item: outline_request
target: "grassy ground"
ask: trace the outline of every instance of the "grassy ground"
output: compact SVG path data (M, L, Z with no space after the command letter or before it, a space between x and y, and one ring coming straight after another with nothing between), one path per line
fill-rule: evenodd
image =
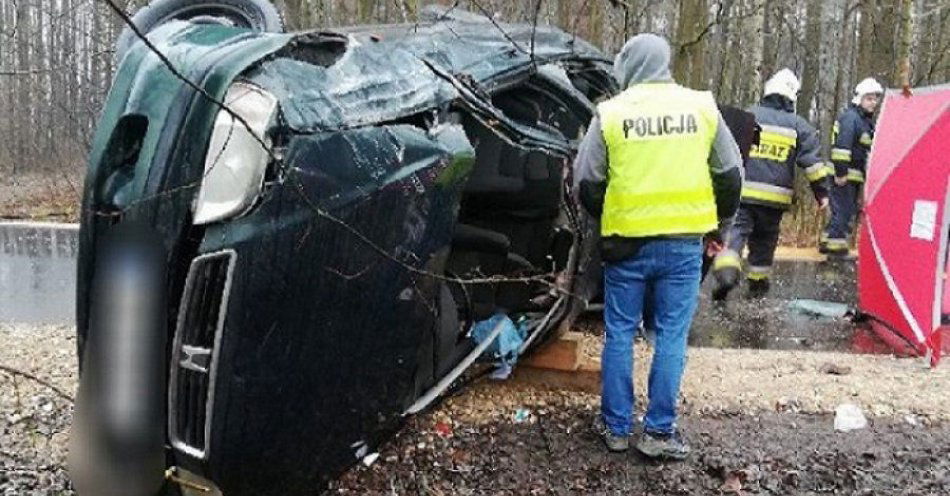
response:
M82 173L78 171L64 173L60 171L45 173L15 174L10 171L0 171L0 219L31 220L46 220L60 222L74 222L78 220L82 186Z

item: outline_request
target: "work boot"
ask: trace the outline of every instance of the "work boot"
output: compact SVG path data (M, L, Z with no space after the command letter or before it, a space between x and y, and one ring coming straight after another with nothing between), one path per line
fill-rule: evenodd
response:
M770 283L769 279L755 279L757 280L750 279L748 282L748 296L751 298L761 298L767 295L770 289Z
M650 458L659 459L684 460L690 452L690 449L677 431L670 434L651 433L644 431L635 447L644 455Z
M840 259L847 257L850 253L850 246L846 241L839 239L834 239L826 243L824 252L823 253L827 255L829 259L833 258Z
M615 434L607 427L600 414L597 414L595 419L593 428L598 437L600 437L609 451L615 453L624 452L629 449L629 436L620 436Z
M738 269L730 267L714 270L715 285L712 294L713 301L721 301L725 300L731 290L738 284L740 273Z
M830 251L828 245L826 241L820 241L818 245L818 252L821 254L828 254Z
M718 302L725 301L729 293L734 287L728 286L718 286L713 289L712 294L712 300Z

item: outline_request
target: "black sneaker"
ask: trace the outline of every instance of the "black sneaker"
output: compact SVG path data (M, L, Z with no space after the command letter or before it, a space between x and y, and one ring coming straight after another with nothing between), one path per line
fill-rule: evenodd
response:
M644 455L650 458L657 459L683 460L690 454L690 448L684 441L678 432L667 434L652 433L644 431L635 447Z
M600 414L598 414L595 419L593 427L596 434L604 443L608 451L616 453L628 451L629 447L629 436L619 436L614 434L605 424Z

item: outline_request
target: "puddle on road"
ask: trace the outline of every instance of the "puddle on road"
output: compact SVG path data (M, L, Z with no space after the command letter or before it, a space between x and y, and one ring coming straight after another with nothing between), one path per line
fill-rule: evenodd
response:
M78 245L76 229L40 226L28 224L0 224L0 322L70 324L75 321L76 260Z
M854 260L826 262L806 261L777 261L774 268L771 292L766 298L747 299L745 282L731 293L726 302L712 302L710 296L714 282L711 274L703 285L699 306L690 332L689 345L699 347L843 351L854 350L869 351L874 342L856 344L857 328L845 318L817 317L792 308L792 302L796 300L814 300L841 303L853 308L857 306L856 265ZM585 314L574 328L579 332L602 333L601 313ZM865 333L861 339L868 339Z
M853 308L857 303L855 261L814 262L782 261L775 263L770 294L766 298L748 299L744 284L732 292L726 302L712 302L710 298L713 281L709 276L703 287L700 306L691 331L690 345L697 346L732 348L835 350L850 350L855 328L847 319L812 316L793 310L790 303L799 298L843 303Z

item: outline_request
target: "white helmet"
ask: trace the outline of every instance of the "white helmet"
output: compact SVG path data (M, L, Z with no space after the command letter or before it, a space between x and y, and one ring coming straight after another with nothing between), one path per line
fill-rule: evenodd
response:
M884 90L883 86L873 78L866 78L856 85L852 102L856 105L860 105L862 99L865 95L872 94L883 94Z
M795 74L789 68L783 68L766 81L764 88L764 96L775 94L783 96L794 102L796 101L801 85Z

